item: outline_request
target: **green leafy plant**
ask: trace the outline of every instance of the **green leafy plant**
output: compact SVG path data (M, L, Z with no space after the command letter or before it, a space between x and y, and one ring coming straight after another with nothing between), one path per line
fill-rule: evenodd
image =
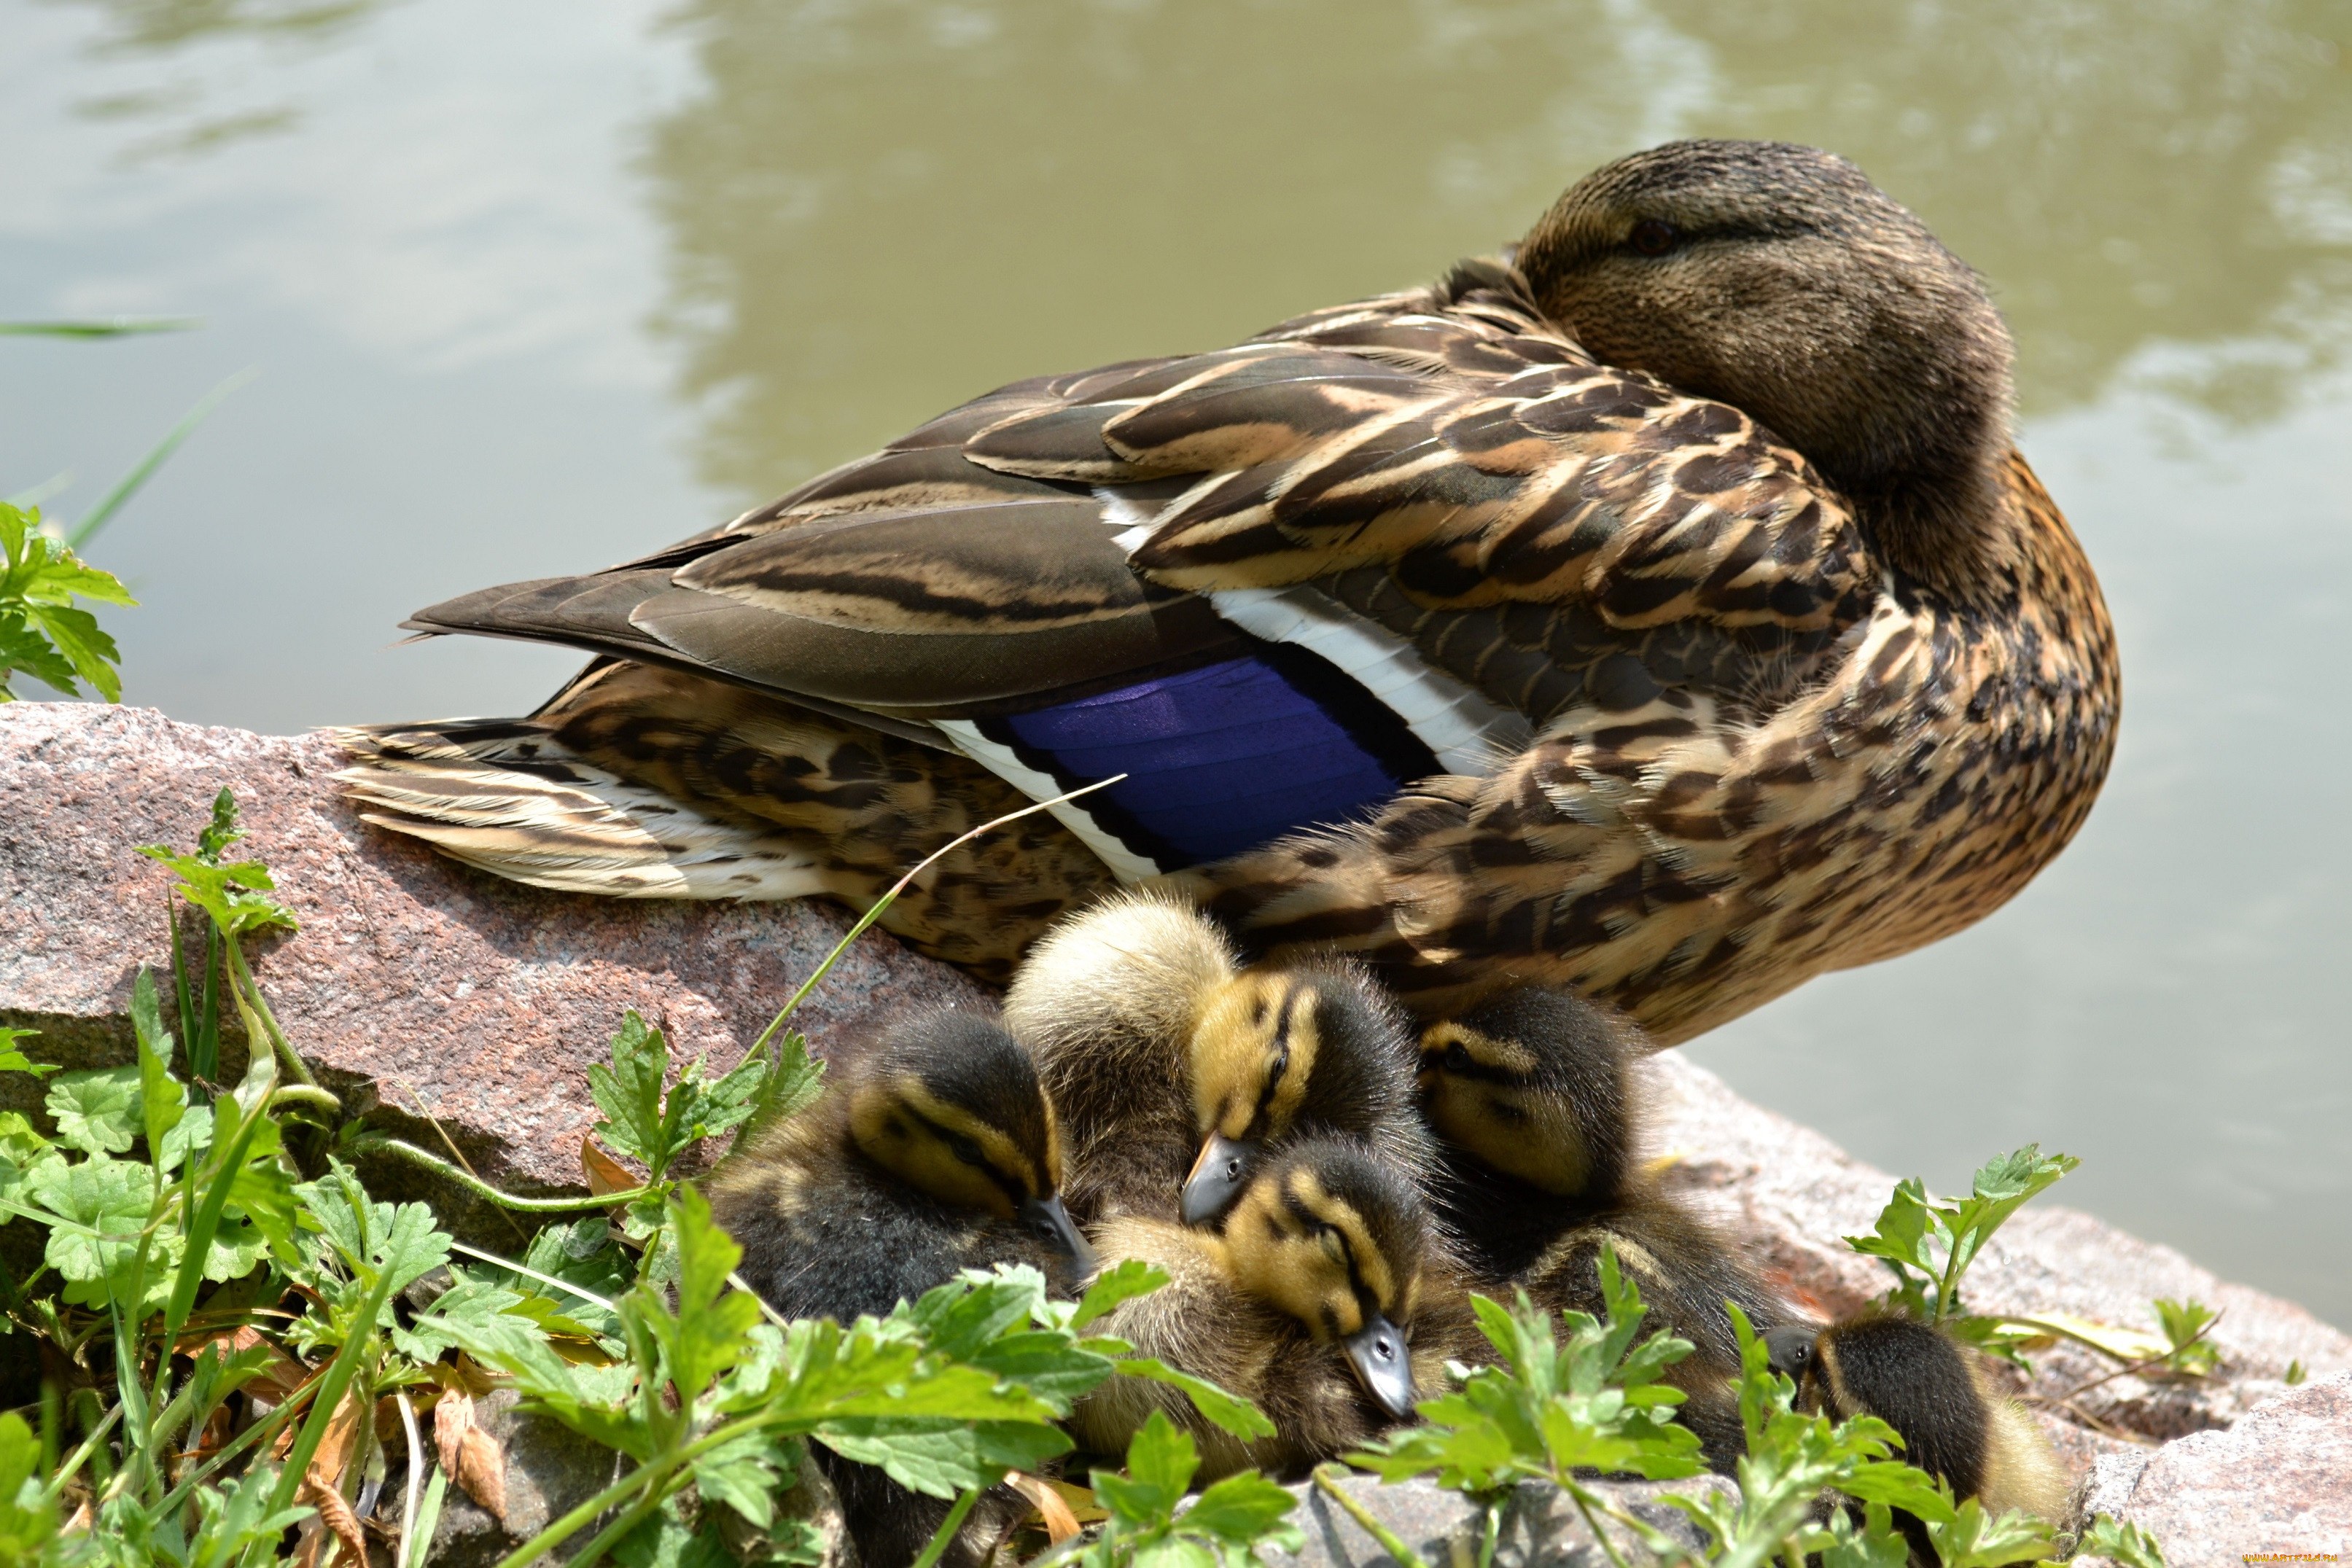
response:
M1966 1342L2021 1362L2015 1343L2036 1331L2000 1316L1971 1314L1963 1306L1960 1281L1987 1241L2018 1208L2080 1166L2076 1157L2062 1154L2043 1155L2037 1145L2032 1145L1990 1161L1974 1174L1969 1197L1932 1203L1917 1177L1899 1183L1869 1236L1843 1239L1855 1251L1883 1260L1896 1278L1885 1300L1921 1322L1942 1327Z
M2190 1376L2208 1376L2219 1364L2220 1351L2208 1337L2220 1314L2193 1300L2185 1302L2161 1297L2152 1303L2169 1347L2163 1359L2167 1370Z
M1690 1354L1691 1343L1662 1332L1635 1343L1645 1311L1636 1285L1622 1275L1612 1249L1603 1249L1600 1268L1607 1317L1568 1312L1564 1344L1550 1321L1522 1296L1514 1311L1482 1297L1471 1298L1480 1329L1501 1362L1466 1374L1457 1390L1419 1406L1423 1423L1348 1457L1349 1462L1391 1481L1423 1474L1488 1504L1490 1556L1494 1506L1523 1479L1546 1479L1564 1491L1599 1537L1602 1513L1641 1536L1655 1533L1580 1479L1580 1472L1628 1473L1656 1479L1695 1475L1704 1468L1696 1436L1673 1420L1673 1411L1687 1396L1661 1379L1664 1369ZM1353 1512L1352 1502L1325 1476L1323 1489Z
M2165 1560L2155 1538L2140 1527L2100 1512L2086 1524L2076 1545L2076 1554L2104 1558L2119 1564L2121 1568L2165 1568Z
M471 1394L496 1378L629 1462L620 1481L510 1556L517 1568L587 1532L574 1563L717 1561L730 1516L776 1562L806 1561L820 1543L774 1506L814 1441L954 1505L929 1555L934 1562L983 1488L1068 1450L1060 1425L1076 1398L1115 1375L1181 1387L1207 1418L1244 1437L1273 1430L1255 1406L1094 1331L1104 1314L1166 1278L1132 1261L1105 1271L1078 1301L1054 1301L1032 1270L969 1275L876 1320L782 1322L732 1278L740 1253L674 1172L693 1145L757 1120L804 1112L822 1091L821 1069L784 1025L804 986L744 1064L714 1078L698 1060L675 1077L663 1035L630 1014L593 1077L601 1140L649 1174L628 1188L582 1198L514 1199L429 1154L347 1122L285 1037L243 951L253 934L294 925L262 860L228 857L244 834L225 791L192 852L143 847L174 873L175 1036L150 971L138 973L131 1000L136 1060L121 1067L58 1073L18 1049L30 1031L0 1032L0 1070L45 1075L47 1132L23 1114L0 1115L0 1217L44 1230L41 1269L6 1291L11 1327L38 1335L78 1371L78 1392L48 1402L43 1428L0 1417L0 1564L253 1564L327 1544L356 1562L367 1548L361 1516L393 1472L389 1430L405 1434L398 1561L416 1564L449 1485L495 1499L499 1454L471 1414ZM430 1165L511 1209L568 1215L620 1207L618 1230L600 1213L547 1225L516 1261L452 1241L425 1204L376 1202L350 1162L383 1151ZM1121 1561L1172 1542L1237 1541L1252 1491L1239 1478L1180 1526L1118 1512ZM225 1011L243 1022L249 1062L235 1088L215 1086ZM204 943L182 941L181 905L202 915ZM435 1415L429 1450L415 1417Z
M1156 1411L1129 1441L1123 1474L1096 1470L1090 1477L1093 1494L1108 1514L1098 1533L1076 1556L1087 1568L1207 1568L1214 1563L1262 1565L1265 1548L1296 1552L1304 1542L1299 1530L1287 1521L1297 1500L1287 1490L1252 1469L1226 1477L1203 1489L1189 1508L1180 1510L1201 1464L1195 1443Z
M66 695L77 695L84 683L107 701L120 700L119 649L89 612L79 607L76 601L131 605L137 602L116 578L80 560L69 547L42 532L39 508L26 509L0 501L0 702L16 700L11 679L21 672Z

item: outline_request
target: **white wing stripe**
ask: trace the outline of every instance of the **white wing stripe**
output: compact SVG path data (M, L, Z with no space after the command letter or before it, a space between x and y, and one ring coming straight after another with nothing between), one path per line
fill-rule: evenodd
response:
M1049 800L1066 792L1066 787L1046 774L1025 766L1012 749L988 738L970 721L940 719L932 721L964 754L1036 801ZM1100 858L1123 883L1131 883L1161 874L1162 867L1129 847L1094 821L1076 800L1049 807L1048 811Z
M1450 773L1491 776L1505 759L1526 747L1533 735L1526 716L1501 706L1427 663L1409 643L1311 588L1213 590L1208 595L1220 616L1255 636L1306 648L1339 666L1399 716Z

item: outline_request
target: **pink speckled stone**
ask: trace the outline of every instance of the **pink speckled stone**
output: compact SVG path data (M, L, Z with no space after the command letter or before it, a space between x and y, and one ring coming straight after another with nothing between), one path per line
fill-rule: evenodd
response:
M730 1065L849 925L833 904L616 901L540 892L479 873L357 819L331 780L341 755L320 737L276 737L177 723L151 709L20 702L0 710L0 1022L42 1030L32 1054L74 1067L129 1060L128 996L139 965L164 965L167 870L133 852L145 841L191 848L220 787L235 790L249 836L238 849L268 862L303 928L253 944L255 969L290 1038L328 1084L390 1126L438 1144L414 1113L421 1106L442 1123L486 1177L520 1189L579 1186L578 1142L597 1116L584 1079L628 1007L667 1027L675 1052ZM912 1005L992 1006L982 987L874 931L859 940L797 1016L817 1051L851 1051L881 1022ZM13 1104L30 1098L19 1079L0 1086Z
M2085 1506L2132 1519L2155 1536L2170 1568L2203 1568L2278 1557L2316 1557L2339 1561L2352 1549L2352 1375L2344 1375L2294 1389L2255 1409L2225 1431L2202 1432L2179 1439L2149 1455L2103 1457L2086 1490Z

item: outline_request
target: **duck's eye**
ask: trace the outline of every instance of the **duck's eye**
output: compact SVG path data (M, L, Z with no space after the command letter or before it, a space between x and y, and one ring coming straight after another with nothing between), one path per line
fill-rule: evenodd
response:
M1444 1055L1444 1063L1446 1070L1455 1073L1465 1073L1471 1069L1473 1061L1470 1054L1463 1044L1457 1041L1448 1044Z
M1635 223L1629 233L1628 243L1636 253L1645 256L1662 256L1674 247L1680 236L1676 227L1662 220L1646 218Z
M970 1166L980 1166L985 1163L983 1153L975 1141L966 1135L955 1134L949 1140L951 1152L958 1160Z

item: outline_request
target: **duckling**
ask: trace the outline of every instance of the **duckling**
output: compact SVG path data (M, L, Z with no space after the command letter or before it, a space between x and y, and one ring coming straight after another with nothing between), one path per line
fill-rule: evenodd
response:
M834 898L869 908L904 868L1017 803L1107 786L952 853L880 919L908 943L1000 984L1050 922L1119 883L1176 881L1261 956L1339 947L1372 965L1420 1018L1446 1017L1520 979L1572 986L1629 1012L1661 1044L1688 1039L1823 973L1898 955L1972 924L2019 891L2078 831L2107 773L2121 699L2113 626L2084 552L2010 438L2011 340L1979 277L1850 162L1790 143L1685 140L1633 153L1577 181L1507 256L1469 259L1430 285L1298 317L1233 348L1013 382L730 522L611 570L488 589L418 612L413 630L542 640L588 650L593 664L532 716L340 730L366 818L516 881L626 897Z
M1606 1315L1599 1263L1603 1244L1612 1247L1649 1308L1644 1331L1668 1330L1693 1343L1695 1353L1666 1374L1688 1396L1678 1417L1699 1436L1709 1464L1728 1473L1746 1444L1737 1400L1740 1352L1726 1301L1735 1301L1762 1333L1788 1315L1722 1236L1635 1169L1638 1098L1630 1068L1647 1045L1632 1023L1567 991L1529 986L1507 992L1464 1018L1433 1025L1422 1035L1420 1082L1423 1110L1440 1140L1441 1166L1433 1186L1433 1207L1464 1260L1471 1288L1501 1294L1522 1289L1541 1307Z
M1312 961L1242 970L1230 940L1190 905L1161 894L1139 893L1116 896L1050 932L1017 973L1003 1007L1006 1024L1030 1049L1072 1144L1071 1205L1083 1221L1130 1215L1209 1224L1236 1199L1265 1156L1286 1136L1325 1133L1356 1139L1412 1179L1431 1168L1432 1144L1413 1108L1412 1045L1398 1011L1364 972L1345 964Z
M1205 1422L1176 1391L1139 1379L1114 1379L1078 1406L1071 1426L1083 1448L1116 1454L1155 1409L1192 1432L1202 1451L1204 1481L1251 1466L1287 1475L1346 1450L1412 1416L1416 1389L1433 1385L1449 1349L1460 1337L1430 1270L1436 1253L1422 1197L1412 1180L1370 1157L1360 1145L1339 1138L1304 1137L1282 1144L1246 1183L1218 1233L1143 1216L1116 1217L1092 1232L1105 1260L1139 1259L1165 1270L1172 1282L1153 1294L1121 1304L1100 1325L1151 1355L1255 1401L1277 1429L1273 1437L1246 1443Z
M1772 1365L1797 1384L1797 1407L1840 1420L1868 1414L1885 1420L1904 1437L1906 1460L1945 1479L1960 1500L1974 1496L1992 1514L2013 1509L2062 1523L2072 1486L2048 1440L2032 1416L1993 1385L1984 1372L1982 1357L1937 1329L1896 1312L1876 1310L1823 1328L1790 1323L1766 1335ZM1937 1561L1921 1521L1905 1512L1897 1516L1919 1562Z
M1093 1255L1059 1197L1063 1162L1055 1115L1026 1051L1000 1026L972 1014L940 1010L903 1021L841 1076L818 1104L726 1161L708 1184L714 1216L743 1249L741 1276L785 1316L839 1319L885 1312L970 1269L1018 1261L1037 1267L1058 1289L1074 1294L1093 1272ZM913 1560L945 1517L950 1504L904 1490L878 1470L818 1449L866 1568L898 1568ZM977 1505L948 1562L972 1568L1027 1505L1000 1488Z

